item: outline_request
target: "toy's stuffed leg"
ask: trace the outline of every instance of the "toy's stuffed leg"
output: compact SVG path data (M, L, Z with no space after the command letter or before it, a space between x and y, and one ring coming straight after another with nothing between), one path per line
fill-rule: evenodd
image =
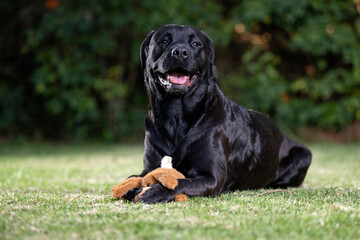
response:
M130 178L117 185L112 188L112 196L117 199L121 198L130 190L134 188L140 188L142 187L141 183L142 179L141 177L133 177L135 178Z
M178 194L177 196L176 194L174 201L177 202L186 202L188 199L187 195L183 194Z

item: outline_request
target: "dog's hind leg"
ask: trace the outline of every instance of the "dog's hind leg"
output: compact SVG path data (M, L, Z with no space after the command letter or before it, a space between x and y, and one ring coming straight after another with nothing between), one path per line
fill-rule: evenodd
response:
M288 154L280 159L279 169L278 169L276 177L274 181L266 187L273 188L278 188L297 187L301 185L304 179L308 169L311 163L312 157L311 151L307 148L299 144L296 144L289 149Z

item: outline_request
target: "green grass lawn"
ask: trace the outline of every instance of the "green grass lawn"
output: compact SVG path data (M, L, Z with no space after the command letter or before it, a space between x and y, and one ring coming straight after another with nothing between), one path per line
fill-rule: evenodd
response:
M360 144L343 145L327 144L310 144L313 154L313 161L303 186L297 189L293 188L283 192L270 193L265 190L236 192L222 195L216 198L191 198L187 203L173 203L146 205L112 200L110 188L132 174L141 173L143 146L103 145L90 144L84 145L12 144L1 144L0 152L0 239L222 239L360 239Z

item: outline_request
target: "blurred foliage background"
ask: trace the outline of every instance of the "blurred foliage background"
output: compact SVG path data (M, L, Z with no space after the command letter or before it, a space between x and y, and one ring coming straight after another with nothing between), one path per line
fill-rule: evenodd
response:
M206 31L213 40L216 47L216 62L219 78L218 82L229 98L243 105L266 113L283 127L298 133L309 126L330 131L339 131L350 125L360 123L360 0L325 0L321 1L305 0L244 0L240 1L224 0L211 1L203 0L186 1L138 0L133 1L111 0L66 1L62 0L25 1L1 0L0 5L0 138L7 139L17 138L67 140L102 139L107 141L137 139L143 135L143 122L146 115L147 97L143 82L143 74L139 64L139 50L141 42L151 30L168 23L192 25Z

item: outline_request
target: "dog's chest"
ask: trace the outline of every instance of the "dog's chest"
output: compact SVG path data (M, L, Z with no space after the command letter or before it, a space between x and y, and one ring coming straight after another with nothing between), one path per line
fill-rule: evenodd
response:
M175 148L179 143L185 136L189 129L191 125L191 123L184 112L182 103L180 99L170 99L172 100L165 101L161 104L160 111L156 112L155 116L155 123L158 130L166 142L170 142Z
M183 117L177 116L173 116L170 118L166 119L164 126L163 133L163 137L167 138L173 145L175 147L181 142L186 135L187 131L188 131L189 125L186 121L184 121Z

